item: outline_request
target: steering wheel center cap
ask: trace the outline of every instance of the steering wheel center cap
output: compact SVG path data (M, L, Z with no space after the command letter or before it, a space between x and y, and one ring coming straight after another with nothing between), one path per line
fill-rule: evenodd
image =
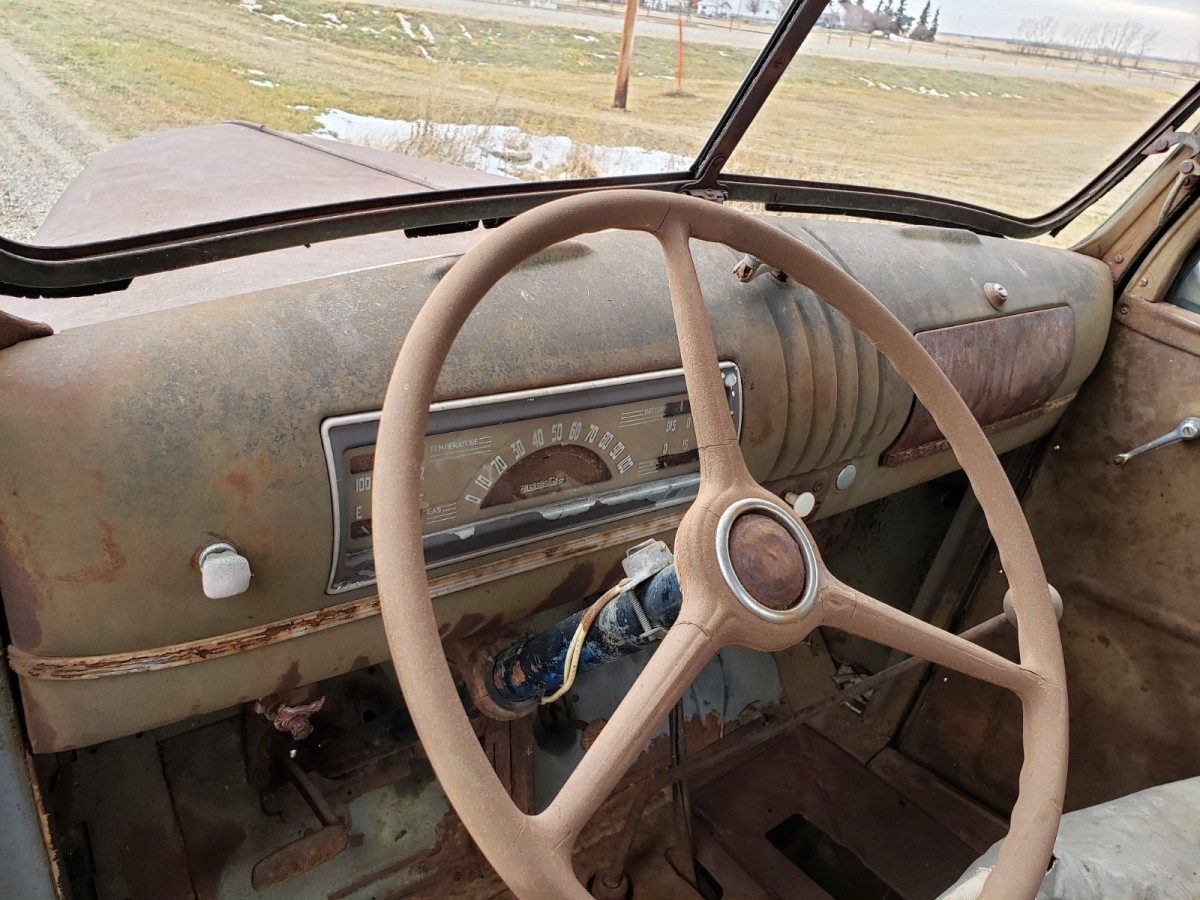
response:
M719 518L716 535L716 548L718 564L729 588L742 605L759 617L771 622L782 623L794 621L806 614L815 602L817 565L815 549L807 532L778 505L756 498L749 498L732 503Z
M750 595L769 608L784 611L797 601L805 583L805 564L800 548L786 528L767 515L751 511L741 516L731 526L729 541L731 564L740 581Z

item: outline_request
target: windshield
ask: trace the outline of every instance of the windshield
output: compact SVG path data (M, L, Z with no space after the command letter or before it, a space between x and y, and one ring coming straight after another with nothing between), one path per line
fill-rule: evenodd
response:
M1147 130L1194 83L1200 70L1200 4L1195 0L933 0L833 0L734 153L725 171L910 191L964 201L1026 218L1043 214L1069 200Z
M118 142L170 128L238 120L449 164L511 179L542 180L686 171L777 23L779 4L759 4L732 23L669 2L641 10L636 22L624 108L615 107L625 3L498 4L492 0L407 0L403 3L349 3L332 0L115 0L86 4L45 3L41 0L5 0L0 18L0 116L16 134L16 143L0 142L4 203L0 235L29 239L62 188L94 154ZM449 179L418 177L443 187L461 186ZM399 193L404 186L383 183L378 193Z
M773 0L593 0L338 2L327 0L112 0L86 5L4 0L0 25L0 235L25 241L82 242L330 202L494 184L687 171L790 4ZM725 172L901 189L965 201L1025 217L1043 213L1076 193L1192 85L1200 65L1200 10L1194 0L1009 0L833 0L730 159ZM38 230L57 200L90 160L130 139L188 126L208 126L204 140L144 139L135 156L114 156L73 199L92 203L58 210L57 228ZM61 219L113 209L106 226L64 228ZM268 126L250 146L230 120ZM623 78L623 34L634 36ZM205 203L188 202L206 188Z

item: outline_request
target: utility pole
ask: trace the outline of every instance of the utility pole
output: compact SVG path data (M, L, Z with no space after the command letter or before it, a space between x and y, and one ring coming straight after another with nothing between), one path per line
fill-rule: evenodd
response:
M634 30L638 8L638 0L626 0L626 7L623 26L622 40L618 62L613 108L625 109L627 98L634 38Z

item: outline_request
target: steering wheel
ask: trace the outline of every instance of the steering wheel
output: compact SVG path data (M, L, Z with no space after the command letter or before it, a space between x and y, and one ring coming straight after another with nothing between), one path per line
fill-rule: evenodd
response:
M828 625L1012 690L1022 701L1024 760L1008 835L982 895L989 900L1033 898L1047 869L1060 818L1067 768L1067 703L1062 645L1043 567L1018 501L991 446L955 388L903 324L873 295L840 267L771 224L708 201L653 191L615 190L562 199L526 212L484 237L448 271L419 313L402 346L389 383L378 434L374 493L375 549L383 622L407 706L440 784L475 842L509 887L521 898L589 897L572 867L572 850L580 832L641 752L657 727L703 667L721 648L732 645L764 652L780 651L801 641L817 627ZM490 764L463 710L438 634L423 557L420 509L420 473L428 411L448 350L470 313L501 277L527 258L563 240L610 229L647 232L661 242L700 460L699 494L678 527L674 559L684 600L678 619L556 798L540 815L526 815L513 803ZM948 440L981 503L1009 580L1018 621L1020 665L917 619L841 583L828 572L806 527L781 500L757 485L745 466L725 399L713 337L689 245L691 239L720 243L754 256L812 289L868 337L913 389ZM762 587L764 571L789 590Z

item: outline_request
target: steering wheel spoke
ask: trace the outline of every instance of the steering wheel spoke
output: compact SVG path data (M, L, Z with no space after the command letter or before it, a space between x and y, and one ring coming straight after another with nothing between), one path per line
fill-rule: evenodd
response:
M559 818L573 840L635 762L651 737L700 672L720 649L700 625L681 619L674 624L581 761L542 816Z
M1010 690L1020 696L1042 680L1039 676L994 652L892 607L830 577L820 596L823 624L887 646Z
M726 399L710 321L707 314L689 243L691 237L685 220L669 217L657 235L663 248L674 317L699 454L702 477L724 484L737 480L753 483L746 469Z

